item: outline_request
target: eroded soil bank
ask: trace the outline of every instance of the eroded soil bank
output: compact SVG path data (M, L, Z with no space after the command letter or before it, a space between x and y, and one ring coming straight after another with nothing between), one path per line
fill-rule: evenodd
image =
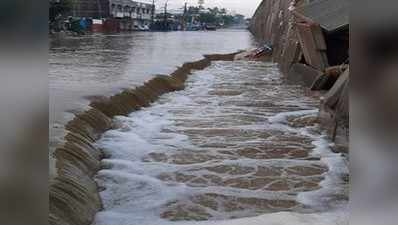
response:
M137 225L189 224L193 221L203 221L198 224L214 224L218 221L268 214L269 221L277 221L282 211L287 224L295 224L302 220L309 224L345 224L344 213L348 199L348 172L344 156L331 150L332 144L319 126L319 96L308 93L302 86L286 84L276 65L272 63L235 61L231 62L214 62L204 70L195 72L187 81L185 90L165 94L156 102L136 112L116 117L113 121L113 128L105 133L95 146L105 154L96 177L104 209L96 216L95 225ZM248 225L253 219L234 222ZM109 116L121 114L108 112ZM234 223L226 220L225 224Z

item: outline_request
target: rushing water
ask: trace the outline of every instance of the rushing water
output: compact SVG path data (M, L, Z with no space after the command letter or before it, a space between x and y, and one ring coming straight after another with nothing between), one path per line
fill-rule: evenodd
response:
M98 34L75 37L68 36L56 37L51 37L50 42L49 65L50 118L50 149L57 145L64 134L64 125L72 118L74 113L84 110L89 102L86 97L102 95L112 95L124 88L130 88L140 85L158 74L169 74L185 62L201 59L203 54L222 53L230 53L250 47L253 43L249 32L242 30L221 30L214 32L134 32L108 35Z
M164 95L158 102L149 107L133 113L126 117L115 117L115 129L107 132L97 144L105 153L101 170L96 177L105 209L96 216L96 225L115 225L222 224L346 224L347 184L347 168L343 157L331 151L329 142L318 127L317 108L319 101L317 97L305 95L304 90L299 86L285 84L276 66L270 63L252 62L217 62L207 69L195 72L188 80L185 90ZM263 215L267 215L254 219L230 221L234 219Z
M246 30L223 30L215 32L137 32L110 35L93 35L77 37L54 37L50 39L49 75L50 87L50 109L52 120L60 119L62 112L74 110L83 106L82 97L93 95L106 95L113 94L123 88L140 85L147 80L158 74L168 74L186 62L201 59L203 54L220 53L231 53L241 49L246 49L252 45L251 35Z

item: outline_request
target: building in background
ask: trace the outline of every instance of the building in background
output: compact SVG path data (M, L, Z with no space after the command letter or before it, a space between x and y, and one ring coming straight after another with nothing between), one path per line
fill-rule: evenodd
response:
M109 12L108 17L119 19L131 19L133 22L133 29L145 29L149 28L152 18L153 13L154 15L155 6L151 4L128 0L109 0Z
M70 6L70 10L66 16L71 16L75 18L84 19L82 18L92 21L92 25L93 31L100 31L107 30L111 31L130 30L148 30L150 26L155 9L155 5L131 0L61 0L63 1L67 1Z
M67 0L70 2L71 8L71 16L75 17L96 18L96 19L101 18L107 18L109 15L109 8L111 0Z

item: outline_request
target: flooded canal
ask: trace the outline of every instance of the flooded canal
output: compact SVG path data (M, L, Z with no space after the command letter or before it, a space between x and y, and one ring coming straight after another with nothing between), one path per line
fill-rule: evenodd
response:
M115 128L105 133L97 144L105 153L101 170L96 177L105 209L96 215L96 225L146 225L193 224L216 224L216 221L227 220L224 224L234 224L231 219L250 217L265 214L266 221L272 219L273 213L285 212L278 224L348 224L343 213L348 201L347 167L342 156L331 151L329 142L320 130L317 117L319 100L316 96L308 96L302 87L285 84L276 66L270 62L215 62L207 69L196 72L188 78L185 90L167 94L151 106L125 116L114 118ZM308 220L306 215L310 215L319 219ZM244 220L240 224L249 224ZM252 224L268 224L264 222Z
M86 104L85 97L95 95L109 95L114 94L122 89L137 86L159 74L169 74L185 62L201 59L203 54L222 53L230 53L250 47L253 43L251 35L247 30L221 30L216 32L136 32L111 35L102 35L98 34L78 37L52 37L50 40L49 67L50 109L50 121L57 122L64 120L64 113L83 108Z
M222 53L231 53L241 49L246 49L253 45L252 36L247 30L220 30L216 32L134 32L109 35L99 34L75 37L67 36L58 37L54 36L50 38L49 65L49 90L50 102L49 106L50 118L50 151L59 143L64 135L64 125L73 118L73 115L86 109L89 102L88 98L92 96L109 96L119 92L123 89L137 86L159 74L169 74L185 62L201 59L203 54Z

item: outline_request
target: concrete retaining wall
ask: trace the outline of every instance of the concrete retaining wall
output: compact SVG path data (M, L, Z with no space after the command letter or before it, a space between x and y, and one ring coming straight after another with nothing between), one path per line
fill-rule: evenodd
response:
M311 87L313 83L325 71L319 71L305 64L301 56L301 48L295 24L295 18L291 10L295 7L299 7L309 2L308 0L263 0L252 19L250 30L258 41L262 44L272 45L273 49L272 60L278 64L281 71L290 82L300 83L307 87ZM328 92L325 96L328 100L324 100L321 104L321 111L320 115L322 124L338 147L336 151L347 151L348 147L349 131L349 81L349 69L344 73L341 77ZM335 101L332 105L328 104L331 100Z
M101 136L106 131L112 128L112 117L119 115L127 115L133 111L138 110L143 107L147 107L165 93L183 89L185 81L193 70L202 70L209 66L212 61L232 61L237 53L224 55L207 55L204 59L194 62L186 63L169 76L164 75L158 76L147 82L143 86L133 89L129 89L109 98L104 97L100 97L93 99L88 110L77 115L66 126L64 141L62 145L57 147L51 159L54 168L49 168L52 173L50 178L49 197L50 205L49 220L49 224L54 225L90 225L93 221L95 215L102 207L97 185L93 178L100 168L100 161L102 158L102 152L94 144Z

